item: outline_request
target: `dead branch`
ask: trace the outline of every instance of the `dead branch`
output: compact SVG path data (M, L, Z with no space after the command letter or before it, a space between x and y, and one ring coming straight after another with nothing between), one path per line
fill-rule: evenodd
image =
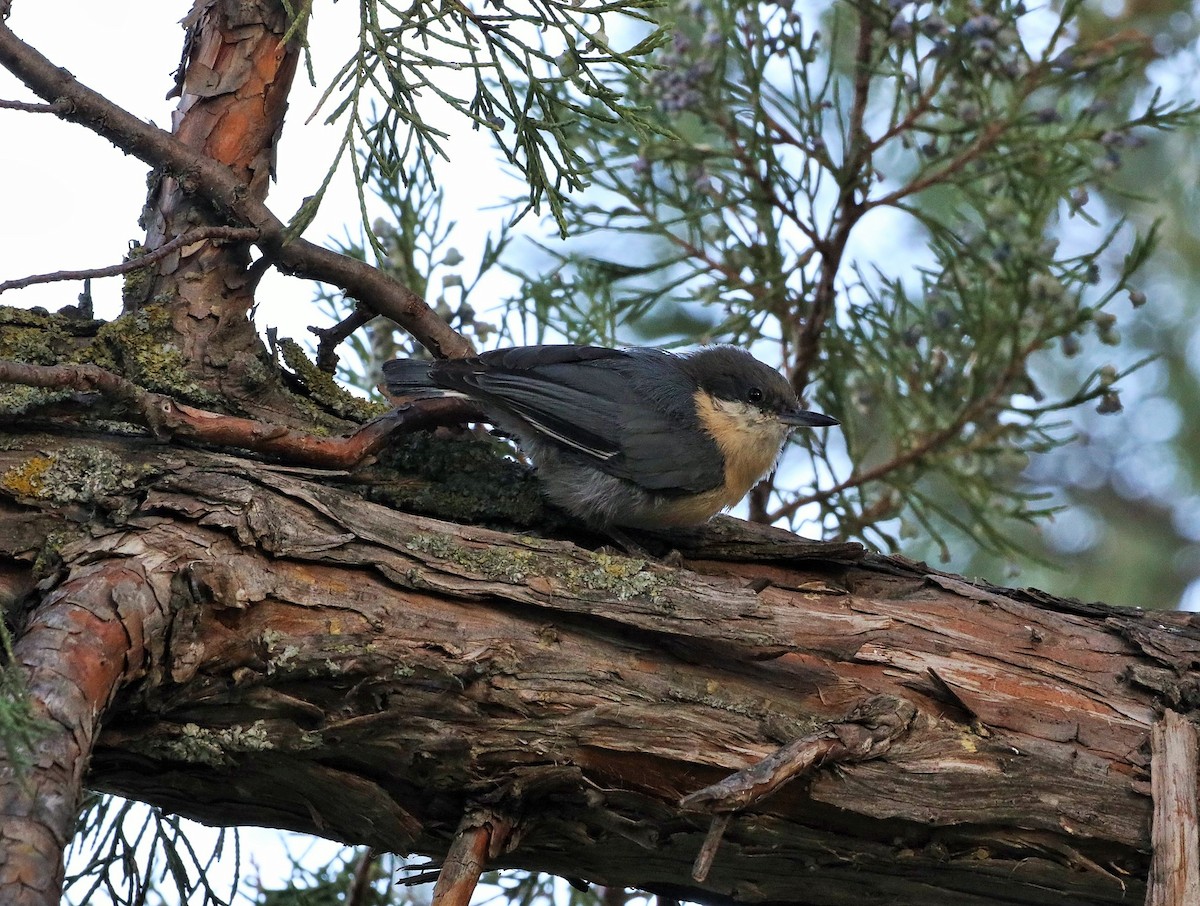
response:
M315 362L318 368L330 374L335 372L339 360L335 349L355 331L364 326L376 317L376 312L359 303L349 315L337 324L329 328L307 327L310 332L319 338L319 342Z
M154 249L115 265L98 268L70 271L59 271L0 282L0 294L8 290L25 288L32 285L116 276L148 267L178 250L202 241L255 241L259 236L259 231L253 228L221 226L208 226L191 230Z
M468 906L488 859L503 851L503 846L508 834L508 825L488 813L468 815L464 820L447 854L437 878L432 899L432 906Z
M888 695L874 697L854 708L843 721L831 724L820 732L804 736L782 747L773 754L717 783L682 798L679 805L686 809L705 809L719 814L737 811L762 801L790 780L825 764L859 762L885 755L894 740L908 730L916 712L911 703Z
M1200 823L1197 810L1197 786L1198 746L1195 726L1187 718L1168 708L1160 720L1153 725L1151 733L1151 780L1154 808L1152 831L1153 851L1146 906L1183 906L1200 903Z
M62 114L69 110L70 104L66 100L47 104L26 102L13 100L0 100L0 109L7 109L30 113L45 113Z

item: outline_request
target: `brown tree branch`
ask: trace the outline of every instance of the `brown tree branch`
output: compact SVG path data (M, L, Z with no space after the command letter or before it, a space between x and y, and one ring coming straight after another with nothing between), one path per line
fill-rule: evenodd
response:
M39 739L35 762L27 777L0 768L0 886L7 906L58 906L64 874L62 854L73 832L85 769L103 712L121 685L145 673L150 663L159 659L165 627L167 588L153 588L137 563L115 559L80 568L48 598L31 617L14 649L14 660L25 670L29 698L49 729Z
M491 840L491 827L486 823L474 823L469 826L462 828L456 836L446 857L436 882L431 906L468 906L483 871Z
M445 357L462 357L472 353L472 344L442 320L417 294L375 267L289 235L288 228L261 202L249 196L245 187L226 166L188 147L169 133L143 121L86 86L17 37L4 21L0 21L0 63L35 93L50 102L70 104L59 115L67 121L79 123L149 165L172 173L187 191L202 195L233 219L260 232L257 244L282 272L335 285L376 312L394 320L434 354Z
M145 268L168 256L179 249L201 241L252 241L258 238L259 230L247 227L207 226L191 230L154 249L115 265L105 267L72 271L60 271L4 281L0 285L0 294L8 290L25 288L31 285L115 276Z
M291 464L333 469L349 469L383 449L391 435L399 430L410 431L445 423L458 423L480 417L473 407L456 400L417 400L364 424L350 436L330 438L306 433L278 425L199 409L176 401L168 396L146 390L124 378L91 364L47 366L0 360L0 382L52 389L67 389L102 393L117 403L125 415L161 436L226 447L232 447L271 456Z
M377 855L374 849L366 846L362 852L355 867L351 886L346 895L345 906L363 906L367 901L367 896L371 889L372 872L377 860Z

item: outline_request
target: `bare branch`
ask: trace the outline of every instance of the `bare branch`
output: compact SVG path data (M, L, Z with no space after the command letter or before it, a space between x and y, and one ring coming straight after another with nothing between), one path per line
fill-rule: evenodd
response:
M355 331L364 326L376 317L376 313L360 303L349 315L337 324L328 328L308 327L308 331L319 337L319 342L315 362L318 368L326 373L334 374L339 360L335 349Z
M148 267L179 249L203 241L254 241L261 235L257 229L246 227L209 226L191 230L155 249L115 265L99 268L71 271L59 271L0 282L0 294L8 290L25 288L31 285L115 276Z
M367 896L371 889L372 870L379 856L373 848L368 847L363 850L354 870L352 885L347 893L345 902L346 906L363 906L367 901Z
M491 830L487 823L461 829L451 846L435 885L432 902L433 906L467 906L478 883L489 848Z
M32 113L49 113L60 115L69 111L71 106L69 101L62 100L47 104L0 99L0 109L6 109Z
M1198 821L1197 784L1198 748L1196 728L1187 717L1169 709L1151 728L1151 779L1154 807L1152 831L1153 852L1146 903L1150 906L1173 906L1200 902L1200 862L1198 856L1200 825Z
M790 780L831 762L859 762L885 755L893 741L908 730L917 712L911 703L893 696L878 695L859 704L840 721L789 743L747 769L737 772L718 783L681 798L681 808L700 808L720 814L741 810L762 801Z

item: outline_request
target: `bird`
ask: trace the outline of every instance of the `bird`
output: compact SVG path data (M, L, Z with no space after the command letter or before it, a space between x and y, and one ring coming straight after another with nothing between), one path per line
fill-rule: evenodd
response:
M441 360L395 359L382 365L388 393L409 399L458 398L473 401L493 425L513 437L534 462L542 490L549 501L594 529L658 529L700 525L741 500L777 463L788 435L794 428L838 425L833 417L802 409L791 384L778 372L735 345L711 345L683 355L648 347L617 348L577 345L537 345L499 349L468 358Z

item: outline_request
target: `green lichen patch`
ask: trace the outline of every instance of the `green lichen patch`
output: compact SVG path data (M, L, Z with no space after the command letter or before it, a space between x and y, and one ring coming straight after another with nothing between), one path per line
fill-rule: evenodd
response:
M16 310L6 307L0 307L0 358L35 364L54 364L71 355L74 348L72 337L63 327L63 319L41 312Z
M284 363L316 403L340 417L361 423L385 413L389 408L386 404L363 399L355 396L337 384L332 375L319 369L306 355L300 345L293 340L285 338L278 343Z
M152 305L104 324L97 333L95 341L82 352L78 360L91 362L122 374L140 386L209 408L221 408L221 399L200 386L187 369L187 363L170 323L170 315L164 305Z
M559 574L558 578L576 589L602 592L619 600L638 598L658 599L670 583L662 573L649 570L646 560L600 553L590 553L591 567L573 567Z
M279 749L294 751L314 748L320 741L310 733L296 733L292 727L274 729L264 721L256 721L248 726L239 725L221 728L206 728L193 723L184 724L172 738L147 740L135 747L140 753L154 758L219 767L232 767L235 763L234 755L268 751Z
M134 488L140 472L114 454L104 449L86 446L80 446L58 452L36 455L12 467L0 477L0 487L16 496L50 501L56 503L91 503L102 497Z
M521 584L533 577L543 577L552 581L566 593L583 598L598 593L621 601L635 599L660 600L663 591L671 584L665 573L652 571L645 560L601 553L581 552L586 559L584 563L568 557L510 548L477 548L465 545L452 535L439 533L420 533L410 537L406 544L409 550L430 555L490 580Z
M56 390L11 384L0 384L0 414L11 416L23 415L54 403L66 400L74 396L71 390Z
M549 559L529 551L500 548L481 549L462 545L452 535L436 533L421 533L411 537L405 545L411 550L429 554L439 559L454 563L465 570L489 579L515 583L524 582L529 576L541 574L549 564L545 562Z

